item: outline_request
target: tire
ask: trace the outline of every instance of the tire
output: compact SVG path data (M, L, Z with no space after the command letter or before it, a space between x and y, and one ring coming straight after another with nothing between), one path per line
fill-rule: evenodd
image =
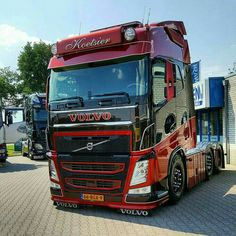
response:
M212 176L214 169L214 157L213 153L211 149L207 149L209 150L206 150L205 157L205 174L206 180L209 180L210 176Z
M23 147L22 150L22 156L25 157L28 155L27 153L23 151Z
M216 155L214 161L214 167L213 172L214 174L218 174L220 171L220 169L223 165L223 161L224 155L222 146L219 145L216 151L217 154Z
M34 160L34 156L32 150L32 144L30 140L28 143L28 157L32 160Z
M181 156L178 154L176 154L171 163L170 170L168 178L169 194L169 202L172 204L174 204L178 202L181 198L184 192L185 186L185 179L186 177L184 165Z

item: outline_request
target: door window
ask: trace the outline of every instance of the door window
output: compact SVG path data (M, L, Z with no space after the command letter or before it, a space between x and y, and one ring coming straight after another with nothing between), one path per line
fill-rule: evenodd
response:
M153 64L152 69L153 87L153 102L155 105L159 105L160 104L167 99L165 97L165 92L166 83L165 79L166 71L166 66L165 61L161 60L159 60Z

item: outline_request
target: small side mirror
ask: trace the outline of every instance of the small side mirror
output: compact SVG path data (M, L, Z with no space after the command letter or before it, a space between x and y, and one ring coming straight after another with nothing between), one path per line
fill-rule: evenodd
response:
M27 133L27 129L25 124L22 124L18 126L17 130L18 132L26 134Z
M7 124L8 126L12 124L13 124L13 118L12 114L8 114L7 119Z

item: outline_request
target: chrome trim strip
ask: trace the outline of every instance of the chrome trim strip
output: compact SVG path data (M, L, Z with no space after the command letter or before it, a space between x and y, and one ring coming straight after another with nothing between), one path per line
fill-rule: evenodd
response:
M154 125L154 123L151 124L144 129L141 140L139 148L140 152L142 149L141 150L142 147L143 141L145 133L148 129Z
M108 126L125 125L130 125L133 123L130 121L120 121L118 122L96 122L92 123L92 122L81 123L65 124L56 124L52 126L55 128L60 128L58 127L62 128L67 127L67 128L76 127L84 126L88 125L93 126Z
M125 199L125 203L130 204L134 204L143 205L147 204L147 205L159 202L163 200L168 199L169 196L167 195L163 196L163 198L158 199L154 201L148 202L128 202L127 200L128 194L126 194Z
M64 110L62 111L52 110L50 112L60 113L58 114L62 113L64 114L74 112L80 113L87 112L98 111L113 110L122 109L135 108L139 105L133 105L131 106L125 106L115 107L99 108L85 109L77 110L79 109L74 110L70 109L71 110Z

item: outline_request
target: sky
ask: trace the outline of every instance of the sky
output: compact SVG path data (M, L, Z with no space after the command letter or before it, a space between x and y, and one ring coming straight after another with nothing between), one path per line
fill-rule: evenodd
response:
M139 0L42 0L38 1L30 0L1 0L0 27L0 68L5 67L9 67L13 70L17 70L17 59L26 42L37 42L42 40L48 43L53 43L70 35L87 33L92 30L118 24L137 20L146 23L149 18L149 23L170 20L179 20L184 22L187 33L186 37L189 43L192 62L201 60L201 78L206 78L212 76L223 76L228 74L229 68L233 69L233 64L236 60L236 0Z

